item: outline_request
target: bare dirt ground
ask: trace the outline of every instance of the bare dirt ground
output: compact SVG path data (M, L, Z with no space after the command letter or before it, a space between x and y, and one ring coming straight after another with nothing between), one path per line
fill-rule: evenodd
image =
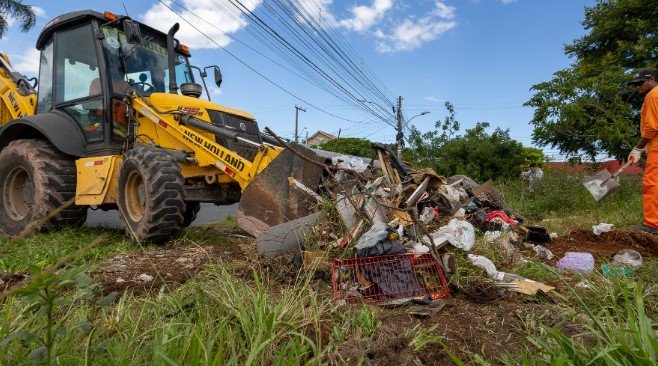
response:
M182 284L199 272L207 265L211 264L224 263L246 262L248 257L243 249L244 245L251 245L252 240L238 236L221 245L216 246L208 245L201 246L185 244L177 244L155 249L146 247L144 250L120 254L107 260L100 265L100 270L89 273L101 287L101 292L105 294L115 291L119 292L130 291L137 293L159 290L163 286L167 286L171 289ZM231 234L231 229L217 229L211 228L210 230L219 230L217 234Z
M469 360L469 351L479 353L491 360L495 360L506 352L513 354L521 348L527 334L524 328L524 321L527 317L542 318L550 323L551 304L524 303L521 299L503 299L483 304L474 303L458 295L453 306L443 308L434 318L420 319L406 313L405 308L389 310L384 308L380 314L381 323L374 336L369 339L357 337L349 339L338 347L338 352L347 364L355 364L361 359L368 365L439 365L454 364L440 343L430 343L421 351L416 353L408 332L420 323L425 327L438 325L436 332L444 337L442 342L462 360Z
M618 252L623 249L632 249L637 251L644 257L658 258L658 235L651 234L635 231L615 230L596 236L591 230L583 229L575 229L553 240L544 245L552 251L556 259L562 258L566 252L590 252L598 263L612 261L612 257Z
M11 289L17 284L25 280L27 276L23 274L18 274L6 273L0 272L0 293L4 292Z

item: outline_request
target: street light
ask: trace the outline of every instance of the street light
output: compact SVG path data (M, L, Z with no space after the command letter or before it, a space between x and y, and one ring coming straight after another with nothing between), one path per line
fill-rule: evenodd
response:
M430 113L430 111L424 111L412 117L405 123L403 127L405 127L410 123L412 119L417 118L415 117L426 115Z
M397 135L396 134L397 146L397 154L399 159L402 159L402 151L404 135L403 132L403 128L407 126L413 119L419 116L425 115L431 113L428 111L424 111L414 116L407 120L407 122L403 125L402 126L401 119L402 118L399 119Z

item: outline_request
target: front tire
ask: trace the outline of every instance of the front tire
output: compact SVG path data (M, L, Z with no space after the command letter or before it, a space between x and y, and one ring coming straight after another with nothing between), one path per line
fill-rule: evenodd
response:
M145 146L138 146L127 152L124 158L119 177L118 207L127 234L137 242L146 243L162 244L170 240L174 234L180 230L183 225L185 208L184 191L184 179L181 173L179 164L170 154L158 148Z
M46 141L30 139L12 141L0 154L0 231L12 236L17 235L30 228L29 235L39 231L51 231L69 227L79 227L86 221L87 206L77 206L72 201L76 196L77 171L73 158L60 152Z

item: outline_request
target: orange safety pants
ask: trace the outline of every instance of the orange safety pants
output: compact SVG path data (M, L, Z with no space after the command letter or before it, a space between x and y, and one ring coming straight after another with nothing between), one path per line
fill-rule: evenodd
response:
M647 151L647 162L644 173L643 182L643 205L644 225L654 228L658 228L658 151L654 150L655 151Z

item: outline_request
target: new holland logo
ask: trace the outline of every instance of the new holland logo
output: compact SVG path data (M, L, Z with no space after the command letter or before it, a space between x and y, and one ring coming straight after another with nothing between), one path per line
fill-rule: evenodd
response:
M246 131L246 124L242 122L239 125L242 131Z

